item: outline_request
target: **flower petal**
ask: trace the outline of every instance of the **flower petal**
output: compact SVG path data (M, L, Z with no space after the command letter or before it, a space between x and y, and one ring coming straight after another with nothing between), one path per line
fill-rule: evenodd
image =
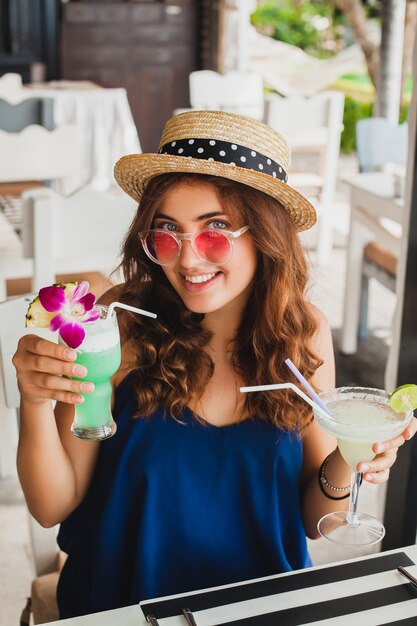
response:
M68 317L62 314L63 313L59 313L53 317L50 321L49 326L50 330L54 332L54 331L58 330L64 325L68 322Z
M64 290L60 287L56 286L48 286L50 287L41 288L39 292L39 298L42 305L46 311L51 312L62 310L67 302L66 297Z
M59 329L59 333L64 342L70 347L74 349L80 346L85 336L85 331L83 327L78 323L74 321L68 321Z
M100 310L96 307L90 311L86 312L84 316L82 318L82 322L89 322L97 320L100 316Z
M85 311L89 311L94 305L96 299L93 293L89 292L91 293L88 293L78 300L78 303L83 305Z
M71 302L79 301L86 294L87 294L89 288L89 284L88 281L81 281L76 287L71 297Z

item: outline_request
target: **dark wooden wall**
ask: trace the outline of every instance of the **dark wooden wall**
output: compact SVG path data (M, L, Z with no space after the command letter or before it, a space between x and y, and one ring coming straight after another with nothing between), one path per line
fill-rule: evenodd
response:
M16 72L21 74L24 82L29 82L32 77L33 63L42 63L45 70L44 78L49 81L58 77L58 47L57 43L58 31L58 13L59 5L58 0L0 0L0 75L9 72Z
M199 14L197 5L190 0L173 2L72 2L62 6L61 26L60 73L62 79L90 80L107 87L125 87L138 131L143 151L148 152L156 149L166 120L175 109L189 106L188 76L191 71L199 68L200 63L197 40Z

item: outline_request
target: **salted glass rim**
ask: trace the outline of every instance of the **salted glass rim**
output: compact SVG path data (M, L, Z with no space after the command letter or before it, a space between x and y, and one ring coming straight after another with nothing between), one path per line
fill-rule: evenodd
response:
M389 406L389 402L390 394L385 390L378 388L358 386L343 386L333 388L319 393L318 396L325 402L330 400L329 396L333 394L341 395L350 393L374 395L377 398L385 400L382 404ZM411 405L409 411L398 413L392 410L394 414L399 416L397 421L385 424L378 424L378 430L390 432L394 426L398 427L404 424L404 427L409 423L413 415L413 410ZM330 415L314 410L315 417L320 421L331 423L335 425L339 425L350 426L350 421L342 422L335 419ZM375 429L376 424L359 424L355 422L355 430L367 431ZM400 416L405 416L401 420Z

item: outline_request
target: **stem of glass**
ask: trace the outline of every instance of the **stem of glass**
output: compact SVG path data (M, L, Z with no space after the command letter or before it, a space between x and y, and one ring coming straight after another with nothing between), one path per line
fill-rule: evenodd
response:
M347 521L349 525L353 526L357 526L360 524L357 513L357 509L359 490L362 478L362 473L353 471L351 475L350 492L349 506L349 510L347 516Z

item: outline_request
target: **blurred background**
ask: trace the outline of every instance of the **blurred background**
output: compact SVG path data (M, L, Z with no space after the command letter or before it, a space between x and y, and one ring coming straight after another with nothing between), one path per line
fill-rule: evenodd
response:
M257 69L264 77L265 89L290 94L311 95L326 88L340 89L345 95L344 127L342 135L342 150L347 153L355 148L354 125L359 118L372 116L377 99L379 114L385 115L386 99L400 97L401 110L397 122L405 119L411 96L411 62L417 10L415 2L324 0L271 0L267 2L252 0L113 1L2 0L0 11L0 75L9 72L19 72L24 83L64 80L91 81L104 87L125 87L143 150L150 151L156 148L164 122L176 108L189 106L189 73L196 70L211 69L223 74L231 70ZM403 35L390 37L388 32L381 43L381 21L387 31L393 31L396 22L403 22ZM387 61L401 51L401 64L395 67ZM380 61L385 64L382 79L376 91ZM332 64L324 62L337 58ZM385 93L388 81L391 88Z
M417 0L72 0L0 0L0 351L2 374L0 401L0 626L16 624L33 580L42 579L48 594L56 583L56 544L50 547L28 518L16 475L15 460L18 425L18 396L11 358L24 321L16 312L27 295L56 280L87 279L96 295L123 279L117 271L120 243L138 206L118 189L113 178L113 164L125 153L156 151L166 119L189 109L219 109L247 115L274 127L287 138L292 154L288 181L311 199L318 212L318 224L302 237L311 267L310 297L327 314L333 332L338 385L367 385L390 390L403 383L417 382L417 193L415 168L417 50L416 46ZM417 523L417 443L403 447L387 487L362 487L360 508L384 520L388 532L383 543L360 554L415 543ZM310 546L315 565L359 554L320 540Z

